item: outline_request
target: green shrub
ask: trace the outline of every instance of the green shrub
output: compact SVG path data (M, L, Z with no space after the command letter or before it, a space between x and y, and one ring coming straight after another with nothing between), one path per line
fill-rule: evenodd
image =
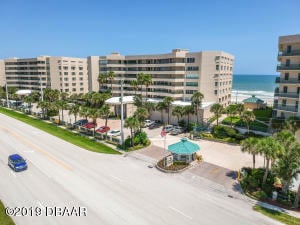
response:
M268 195L262 190L258 190L260 191L256 191L251 194L256 197L256 198L260 200L264 200L268 198Z
M134 145L138 145L140 144L145 145L149 142L147 142L148 138L146 133L143 131L139 132L137 132L134 136L133 141Z

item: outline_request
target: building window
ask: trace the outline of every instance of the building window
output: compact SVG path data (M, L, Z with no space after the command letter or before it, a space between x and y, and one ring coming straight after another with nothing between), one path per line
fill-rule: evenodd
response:
M71 70L75 70L76 69L73 65L71 68Z
M219 70L219 65L216 65L216 70Z
M186 90L186 94L192 94L196 92L196 90Z
M76 73L74 72L72 72L72 75L76 75Z
M76 81L76 77L72 77L72 81Z
M289 87L285 86L283 88L283 93L287 93L288 88Z
M80 77L79 80L82 81L83 79L83 77Z
M190 67L186 67L186 71L198 71L199 69L199 67L197 66L192 66Z
M80 86L83 86L83 83L80 83Z
M285 73L284 78L284 80L289 80L289 73Z
M197 87L198 86L198 82L186 82L186 86L196 86Z
M100 60L99 63L101 65L106 65L107 64L107 60Z
M197 74L186 74L186 79L198 79L199 77L199 75Z
M195 58L187 58L187 61L185 62L190 63L194 63L195 62Z
M286 105L286 99L283 99L282 102L282 106L285 107Z
M218 85L218 82L215 82L215 87L219 86Z
M65 89L65 92L69 92L69 89Z
M64 86L68 87L70 85L67 83L65 83Z
M83 75L83 72L79 72L79 75Z
M300 94L300 87L297 87L297 94Z
M76 88L72 88L72 91L75 92L76 92Z
M64 78L64 81L68 81L68 78Z
M68 75L68 72L64 72L64 75Z
M298 73L298 80L300 80L300 73Z
M80 88L80 91L84 91L84 88Z
M79 67L79 70L83 70L83 67Z
M76 83L72 83L72 86L76 86Z
M68 70L68 67L66 66L63 67L64 70Z
M218 91L216 90L214 90L214 94L217 95Z

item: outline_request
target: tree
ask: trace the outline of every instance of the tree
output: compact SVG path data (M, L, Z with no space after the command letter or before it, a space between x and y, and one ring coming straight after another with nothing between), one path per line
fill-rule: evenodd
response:
M45 119L46 114L48 117L48 111L51 110L52 106L53 107L51 102L47 101L39 101L37 107L37 108L41 108L43 113L43 119Z
M182 117L184 113L183 108L182 106L175 106L172 111L172 115L177 117L177 122L178 124L181 117Z
M138 117L133 116L132 117L128 117L125 121L124 127L129 128L130 128L130 132L131 134L130 136L131 146L133 146L133 131L138 129L140 126L140 121L136 118Z
M217 126L218 124L218 120L221 115L223 111L223 106L221 104L217 103L216 103L212 105L210 109L210 112L213 112L216 117L217 121Z
M238 103L237 105L236 103L236 111L239 115L240 117L242 114L245 110L244 105L242 103Z
M199 123L199 119L198 117L199 111L200 106L201 108L203 97L204 99L204 95L200 92L199 93L198 91L194 93L191 98L192 104L194 107L194 109L196 114L197 122L197 126Z
M142 100L142 96L140 94L136 94L138 95L135 95L133 99L134 101L134 103L133 104L137 107L142 107L143 105Z
M189 125L190 119L190 114L194 114L195 113L194 108L192 105L185 105L183 111L184 109L184 115L187 115L188 119L188 121L187 125Z
M166 97L164 97L163 102L165 106L166 111L167 109L168 119L168 124L170 124L170 110L172 103L174 100L172 97L168 96Z
M252 137L245 139L242 143L241 147L241 151L244 152L249 152L247 153L252 154L253 160L253 169L255 169L255 164L256 160L255 159L257 154L259 153L257 148L257 144L259 140L257 138Z
M105 120L105 127L107 127L108 118L111 114L110 107L108 105L104 104L100 109L100 115L103 116L104 116ZM107 135L107 130L106 133Z
M248 135L250 130L249 128L250 122L255 120L255 116L253 112L249 111L244 111L241 116L241 119L246 125L248 133Z
M69 113L69 115L73 114L75 119L75 123L77 121L77 117L80 111L80 106L78 104L74 104L70 106L69 109L68 115Z
M156 106L156 110L157 110L161 112L161 119L162 123L164 123L163 118L163 110L165 109L165 105L164 102L158 102Z
M26 96L24 98L24 102L27 103L28 103L29 109L29 114L31 114L31 111L32 103L36 101L35 100L33 96L31 95Z
M83 118L87 119L89 115L89 108L87 107L80 107L79 115L82 117L85 117Z
M107 75L108 80L110 80L111 88L111 94L113 92L112 89L112 82L115 78L115 73L113 71L109 71Z
M146 108L140 107L135 111L134 116L139 120L140 124L140 132L142 129L142 125L145 119L147 119L149 114Z
M100 109L93 108L89 108L88 111L88 115L91 119L92 117L92 120L94 125L93 129L95 134L96 125L97 123L96 124L97 118L99 118L101 116L101 112Z
M104 83L108 82L107 81L107 75L104 73L100 73L98 76L97 80L99 84L99 87L103 87L101 88L104 89Z
M54 90L47 88L43 90L43 97L45 101L55 102L55 101L59 100L60 96L60 91L55 89L56 90Z
M137 80L132 80L130 83L131 86L135 92L135 97L137 94L136 93L138 89L138 84Z
M228 105L225 110L227 114L230 118L230 124L232 128L232 121L234 116L236 115L237 111L237 105L235 104L230 104L232 105Z
M61 118L63 122L64 120L64 110L67 109L68 106L67 101L63 100L58 100L55 102L55 106L56 105L58 110L61 110ZM59 115L59 119L60 121L60 117Z
M295 135L296 131L298 130L300 126L299 124L300 118L296 117L289 117L284 123L284 129L286 129L290 131Z
M145 105L146 110L147 109L149 116L150 116L151 111L154 111L155 109L155 104L152 102L146 102Z
M283 148L283 147L278 141L271 137L266 137L261 139L260 139L257 144L257 150L266 158L266 162L265 175L264 173L262 184L264 185L266 181L268 175L269 169L269 165L271 160L274 161L278 156L278 155L282 154Z
M137 74L137 81L140 86L141 90L141 96L143 96L142 89L144 84L144 80L145 74L144 73L141 73Z
M148 88L152 83L152 79L151 75L147 74L144 74L143 81L144 84L146 88L146 100L147 102L148 94Z

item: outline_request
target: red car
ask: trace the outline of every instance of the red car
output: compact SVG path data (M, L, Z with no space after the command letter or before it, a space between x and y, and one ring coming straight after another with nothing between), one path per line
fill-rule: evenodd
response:
M89 129L96 127L97 127L97 123L94 124L93 122L89 122L85 124L81 127L83 127Z
M95 131L97 132L104 133L110 130L110 127L106 126L101 126L100 128Z

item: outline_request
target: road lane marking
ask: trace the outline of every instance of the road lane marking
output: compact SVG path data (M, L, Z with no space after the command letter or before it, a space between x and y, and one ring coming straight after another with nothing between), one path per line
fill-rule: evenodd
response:
M110 177L115 179L116 180L121 181L119 182L123 182L123 180L122 179L117 177L113 175L110 175Z
M9 133L11 133L13 136L21 141L26 144L43 154L45 155L51 160L57 164L70 171L72 170L72 167L66 164L60 160L56 158L52 155L46 151L35 145L30 142L16 133L2 126L0 126L1 127Z
M27 153L33 153L35 151L31 150L25 150L22 152Z
M210 173L213 174L217 173L220 169L221 168L215 168L213 171L212 169Z
M181 211L171 206L169 206L169 210L170 209L176 212L189 219L192 220L192 217L191 217L187 215Z

